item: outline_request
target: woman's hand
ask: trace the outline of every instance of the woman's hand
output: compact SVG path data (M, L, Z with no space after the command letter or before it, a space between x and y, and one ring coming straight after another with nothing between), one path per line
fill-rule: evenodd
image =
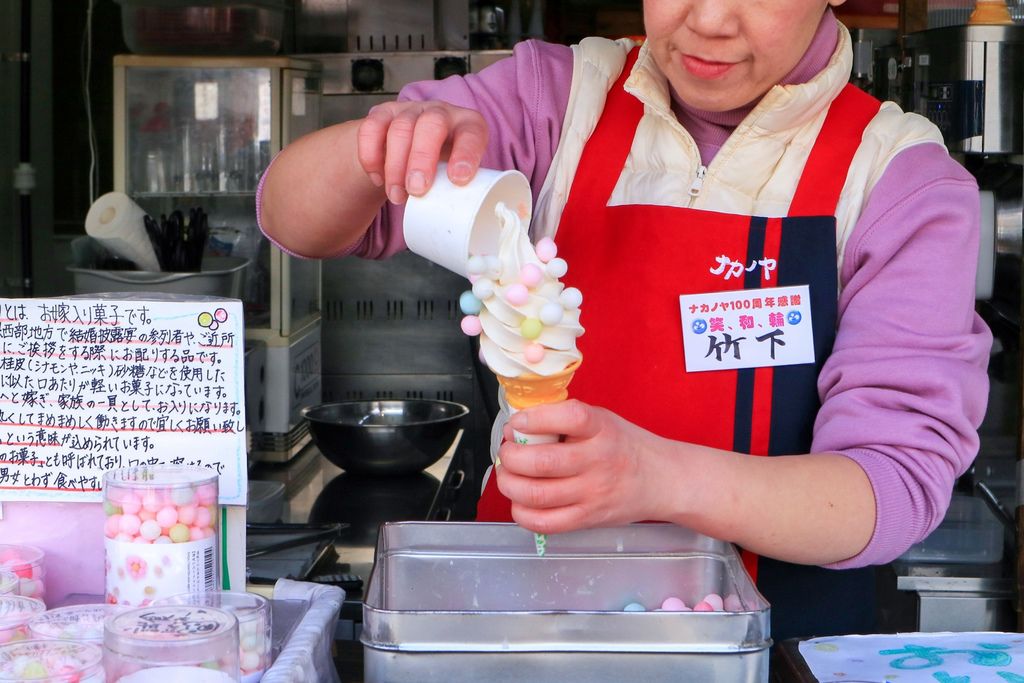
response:
M479 112L436 101L418 102L388 102L372 107L358 129L358 159L370 179L376 186L384 188L391 203L402 204L409 195L420 196L427 192L434 178L438 162L447 156L449 178L454 184L463 185L470 181L479 167L489 138L486 123Z
M516 413L505 427L505 442L499 451L500 465L496 470L499 490L512 501L512 516L518 524L539 533L556 533L591 527L617 525L648 519L664 519L665 477L659 475L659 464L669 442L626 421L610 411L573 400L540 406ZM565 440L559 443L527 445L513 443L512 428L526 434L565 434Z

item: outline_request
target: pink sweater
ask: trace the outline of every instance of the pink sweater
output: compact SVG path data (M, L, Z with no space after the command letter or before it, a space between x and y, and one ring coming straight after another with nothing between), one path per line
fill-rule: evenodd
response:
M977 428L984 415L988 393L987 363L992 335L973 309L978 242L978 198L976 181L938 145L924 144L909 148L894 159L872 193L848 243L840 273L839 325L834 350L817 381L822 404L815 426L812 452L839 452L857 461L872 482L876 500L876 525L872 539L860 554L832 566L841 568L887 563L928 534L944 517L954 480L967 469L979 450ZM482 112L492 136L482 165L493 168L517 168L528 176L536 194L543 183L559 140L571 80L572 56L569 47L532 41L517 44L513 56L476 75L414 84L404 88L399 99L438 99ZM677 116L696 141L706 165L752 106L721 114L696 111L677 101L674 106ZM405 248L401 227L402 208L387 203L370 230L348 253L381 259ZM832 13L827 11L809 51L783 83L803 83L824 67L836 45L837 29Z

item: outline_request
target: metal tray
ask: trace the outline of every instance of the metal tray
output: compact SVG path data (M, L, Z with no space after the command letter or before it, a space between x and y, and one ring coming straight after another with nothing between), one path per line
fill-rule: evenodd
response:
M550 536L544 558L536 555L533 534L513 524L421 522L386 523L381 530L363 607L364 678L367 683L391 681L523 681L562 683L566 680L607 681L768 681L769 607L744 570L732 545L669 524L642 524ZM709 593L738 596L743 612L623 612L630 601L656 607L668 596L678 596L691 605Z

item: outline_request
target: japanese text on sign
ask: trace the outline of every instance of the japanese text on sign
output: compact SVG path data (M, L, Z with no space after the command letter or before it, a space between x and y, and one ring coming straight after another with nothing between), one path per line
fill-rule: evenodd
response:
M192 302L94 300L0 299L0 500L98 501L104 470L162 463L209 467L220 474L220 497L223 504L244 504L245 436L242 307L236 301Z
M801 286L732 291L680 296L685 363L687 372L814 363L814 356L809 287Z

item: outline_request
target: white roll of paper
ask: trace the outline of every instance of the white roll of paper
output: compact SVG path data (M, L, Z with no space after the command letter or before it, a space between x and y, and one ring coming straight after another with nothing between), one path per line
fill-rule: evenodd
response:
M112 252L121 257L133 261L140 270L157 272L161 270L159 263L145 228L144 219L145 211L123 192L110 192L98 198L89 209L85 223L86 232Z

